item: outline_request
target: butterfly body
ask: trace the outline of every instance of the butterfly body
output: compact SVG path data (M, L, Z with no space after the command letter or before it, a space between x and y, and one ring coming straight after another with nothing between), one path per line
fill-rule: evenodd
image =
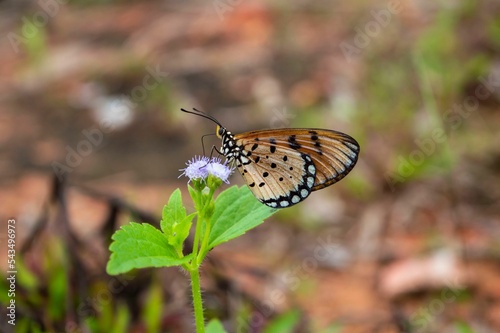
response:
M332 130L304 128L290 128L253 131L233 135L215 119L202 113L196 113L183 110L183 111L203 116L217 123L218 127L216 133L222 140L222 146L219 152L226 157L229 162L234 164L253 193L259 201L273 208L285 208L296 204L307 198L311 192L331 185L343 178L351 171L357 161L359 150L359 144L354 139L346 134Z

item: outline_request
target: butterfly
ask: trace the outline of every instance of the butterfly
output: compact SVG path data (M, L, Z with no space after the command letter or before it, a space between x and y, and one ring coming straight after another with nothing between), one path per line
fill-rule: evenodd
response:
M289 128L260 130L234 134L229 131L214 117L193 108L193 112L181 108L181 111L203 117L212 121L217 125L216 134L222 141L222 146L220 150L213 146L218 153L226 157L227 161L236 165L238 170L254 195L261 203L273 208L286 208L305 200L312 192L334 184L346 176L356 164L360 150L359 143L349 135L333 130L310 128Z

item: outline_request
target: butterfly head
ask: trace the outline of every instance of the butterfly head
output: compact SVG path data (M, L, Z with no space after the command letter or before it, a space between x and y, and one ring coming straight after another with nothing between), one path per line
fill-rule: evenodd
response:
M225 128L218 124L216 128L216 134L218 138L223 139L227 132L227 130Z

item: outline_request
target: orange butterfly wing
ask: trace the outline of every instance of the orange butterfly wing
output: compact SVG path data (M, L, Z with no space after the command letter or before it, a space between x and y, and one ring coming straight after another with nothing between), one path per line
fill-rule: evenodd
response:
M243 162L237 161L238 169L254 194L260 201L272 207L287 207L295 204L303 200L313 191L332 185L347 175L356 163L360 149L358 144L352 137L340 132L321 129L274 129L248 132L235 135L236 145L242 148Z

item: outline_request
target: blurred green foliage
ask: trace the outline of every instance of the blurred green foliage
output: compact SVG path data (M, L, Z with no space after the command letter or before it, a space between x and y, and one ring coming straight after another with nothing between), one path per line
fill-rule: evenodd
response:
M47 52L47 38L46 25L42 25L36 24L32 20L26 19L20 29L19 36L22 36L23 40L23 45L28 58L29 63L35 65L41 62L41 61L45 56ZM28 31L29 35L22 33Z
M295 327L299 324L301 317L300 311L296 310L291 310L278 316L266 326L262 333L282 333L293 332Z

